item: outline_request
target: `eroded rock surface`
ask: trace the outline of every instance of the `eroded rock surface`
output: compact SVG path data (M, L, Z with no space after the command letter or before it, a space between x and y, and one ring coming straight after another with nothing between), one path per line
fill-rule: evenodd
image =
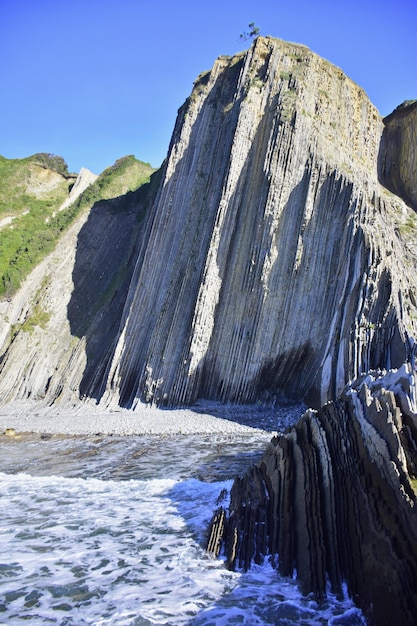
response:
M211 71L200 75L186 104L180 109L156 198L138 230L135 215L142 214L141 201L133 196L129 211L114 212L96 207L84 227L81 222L57 248L56 265L32 275L28 286L10 303L1 303L3 316L0 381L1 401L25 397L45 397L49 404L68 396L61 391L70 385L72 395L93 397L107 407L117 405L134 409L139 401L170 406L192 404L200 398L241 403L290 399L316 407L338 396L348 381L373 368L399 367L408 356L408 337L417 335L416 213L399 197L386 190L378 180L383 121L363 91L334 66L302 46L260 36L249 50L232 57L219 57Z
M199 397L239 402L286 397L318 406L339 394L347 382L373 367L399 367L406 359L406 333L413 334L416 321L416 259L403 240L398 224L407 221L411 209L379 185L377 167L383 121L363 91L339 70L304 47L259 37L247 53L219 58L211 71L198 78L191 96L178 115L164 178L149 227L149 242L138 262L130 293L131 302L107 383L106 402L116 397L123 406L134 407L138 400L170 405L193 403Z
M417 101L405 102L383 120L384 124L384 129L381 143L379 159L380 177L383 184L406 201L417 212Z
M77 200L80 195L86 190L88 186L92 184L99 177L86 168L81 168L81 169L71 190L68 196L59 208L60 211L64 210Z
M305 593L314 592L319 600L326 596L328 581L334 593L342 593L342 583L346 581L350 595L363 610L370 624L381 625L412 624L417 613L417 500L408 475L416 475L417 435L416 374L406 366L382 378L369 376L346 389L339 401L328 403L317 412L309 410L295 427L271 441L260 463L242 477L237 478L232 489L230 510L219 509L213 518L208 549L215 554L219 553L223 543L230 567L248 568L252 561L261 562L269 555L285 576L293 576L295 571Z
M17 294L11 300L0 302L0 344L4 346L0 354L0 398L2 403L29 398L43 401L47 403L73 404L94 386L93 381L101 380L113 350L138 252L141 246L146 212L154 194L154 187L151 183L121 198L100 201L83 214L64 235L54 252L50 255L33 271Z

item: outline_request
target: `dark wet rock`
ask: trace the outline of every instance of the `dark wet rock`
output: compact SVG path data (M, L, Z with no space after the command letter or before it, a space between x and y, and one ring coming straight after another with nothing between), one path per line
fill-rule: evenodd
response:
M217 554L221 545L218 535L223 535L223 546L230 568L249 568L252 562L261 562L268 556L278 563L280 573L287 576L296 574L304 593L313 592L319 600L325 598L329 583L333 593L341 594L344 580L352 598L363 611L370 624L381 625L412 624L417 612L417 501L409 476L416 477L417 446L416 378L405 365L400 371L383 378L368 378L360 384L348 388L337 401L328 403L318 411L308 410L295 427L271 441L260 463L243 476L236 479L232 489L230 511L218 510L213 518L211 535L216 537ZM407 394L400 382L409 388Z

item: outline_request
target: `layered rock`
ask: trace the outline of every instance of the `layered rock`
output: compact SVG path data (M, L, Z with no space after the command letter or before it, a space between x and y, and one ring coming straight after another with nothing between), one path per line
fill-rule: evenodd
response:
M217 60L212 70L198 78L191 96L178 115L163 181L148 227L148 243L139 257L114 360L109 371L105 400L133 408L139 400L170 405L189 404L201 397L239 402L278 398L303 399L315 407L337 396L348 381L371 368L400 366L406 357L406 336L414 333L416 322L416 285L415 258L404 242L397 224L407 222L411 210L378 183L378 158L383 122L363 91L338 69L303 47L259 37L247 53Z
M94 183L98 176L86 168L81 168L73 186L72 187L68 196L59 208L60 211L64 210L73 204L79 197L90 185Z
M281 572L292 575L295 568L305 590L324 596L327 577L338 594L345 579L352 595L375 623L407 623L417 610L415 497L407 475L417 476L415 377L408 368L414 365L417 324L417 221L413 210L415 183L414 125L414 105L383 121L363 91L339 70L304 47L259 37L248 52L218 59L212 70L198 77L191 96L179 112L167 159L154 184L121 198L98 203L67 231L54 252L39 266L12 300L0 302L0 402L33 397L51 404L75 402L81 395L109 406L116 404L134 408L142 401L165 405L191 404L199 398L244 402L296 399L322 409L308 412L293 430L273 440L260 464L234 485L231 514L219 511L210 542L215 553L224 537L230 564L248 567L252 561L278 554ZM368 370L402 367L391 390L387 380L360 380ZM343 391L348 381L358 381Z
M100 201L83 213L63 236L54 252L50 255L33 271L17 294L11 299L0 303L0 383L0 398L3 403L29 398L43 401L49 404L57 403L70 404L77 402L100 376L105 369L119 326L144 229L144 219L158 183L154 181L121 198ZM82 170L75 194L90 179Z
M71 396L88 396L108 405L119 404L133 408L141 401L165 405L191 404L199 398L238 402L287 399L304 400L313 407L337 397L347 382L372 368L399 367L408 356L408 338L417 332L415 213L397 196L387 191L379 182L384 123L364 92L339 70L304 47L269 38L258 38L249 51L217 60L212 70L198 77L188 102L180 109L156 198L145 219L142 200L134 195L117 215L110 205L98 205L83 226L82 218L58 247L51 266L30 276L30 284L10 303L2 303L3 334L0 392L3 401L23 397L45 397L50 404L66 396L61 389L71 387Z
M417 101L404 102L392 113L384 119L384 130L380 148L379 161L380 178L382 183L392 191L401 197L417 212Z
M349 594L363 610L369 624L383 625L412 624L417 612L417 500L408 476L417 474L417 430L416 375L407 365L384 378L369 376L346 389L339 401L328 403L317 412L309 410L292 430L273 439L259 464L234 482L229 511L219 509L213 519L209 543L209 550L218 555L223 543L229 566L248 568L253 560L260 563L269 556L283 575L297 576L305 593L313 592L320 601L326 596L329 584L333 593L342 594L342 583L347 582Z

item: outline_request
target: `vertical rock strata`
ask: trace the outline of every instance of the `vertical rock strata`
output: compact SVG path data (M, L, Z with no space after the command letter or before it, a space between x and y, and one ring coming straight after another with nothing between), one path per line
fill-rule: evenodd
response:
M393 192L402 198L417 212L417 100L404 103L383 120L384 124L384 130L381 143L379 157L379 170L381 182Z
M0 302L0 403L30 398L52 403L72 404L95 388L99 394L101 376L111 355L144 230L144 216L152 197L154 184L150 183L123 197L97 203L77 220L60 241L55 251L44 260L30 275L21 289L10 301Z
M378 183L378 159L383 123L364 92L339 70L304 47L259 37L248 52L231 58L219 57L212 70L197 79L191 96L179 113L161 186L148 226L147 244L139 257L113 362L109 370L105 401L134 407L138 400L169 405L188 404L201 397L240 402L275 398L304 399L313 407L337 396L348 381L371 368L399 366L406 357L406 337L415 327L416 301L415 258L399 234L398 223L408 221L410 209Z
M170 406L190 404L200 398L237 402L301 399L315 408L338 396L347 382L372 368L399 367L407 357L417 325L417 215L403 200L412 188L415 173L414 130L414 104L384 122L363 91L339 70L304 47L269 38L258 38L247 52L217 59L212 70L198 77L191 95L179 112L167 159L145 200L142 192L95 206L84 224L82 217L41 268L36 268L23 290L10 302L0 302L0 402L24 398L43 398L49 403L90 396L108 406L121 405L133 408L141 401ZM390 181L401 181L390 193L378 180L392 188ZM401 175L395 165L401 152Z
M208 548L217 555L223 543L230 568L248 568L253 560L261 562L268 556L273 557L283 575L292 576L295 572L305 593L314 592L319 601L326 596L329 583L333 593L342 594L342 582L347 582L349 594L364 611L369 624L382 625L413 624L417 613L417 501L408 477L409 473L415 475L417 456L417 426L416 377L403 365L390 389L389 380L368 378L347 389L338 401L328 403L317 412L309 410L291 431L273 438L264 455L262 461L241 478L237 478L232 489L230 511L218 510L213 518Z
M416 104L403 106L383 121L362 90L335 67L302 46L258 37L248 52L218 59L212 70L199 76L189 99L179 111L166 163L146 189L96 205L70 228L54 251L32 274L11 302L0 302L0 403L33 397L48 404L73 402L80 397L93 398L108 407L118 404L133 408L141 401L170 406L188 404L202 398L244 403L259 400L302 399L312 407L292 430L273 439L260 464L233 485L231 511L217 511L208 545L217 554L223 541L230 565L244 567L269 555L276 557L282 574L297 574L305 591L324 597L328 580L334 592L341 593L343 581L373 624L411 623L417 612L417 553L416 498L407 476L417 476L417 417L415 372L417 312L416 128ZM398 369L383 379L363 376L368 371Z

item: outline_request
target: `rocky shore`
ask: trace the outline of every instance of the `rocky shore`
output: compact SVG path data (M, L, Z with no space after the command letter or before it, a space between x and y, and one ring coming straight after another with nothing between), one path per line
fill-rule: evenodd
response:
M416 372L407 364L400 368L383 374L372 372L351 383L337 401L327 403L318 411L308 410L294 427L272 439L260 463L234 482L229 510L220 507L213 516L207 550L217 556L222 547L230 568L250 568L253 562L260 563L269 557L283 576L296 576L306 594L313 593L320 602L325 598L329 588L337 595L342 594L343 583L347 585L349 595L363 611L369 625L412 624L417 611L417 514L416 503L417 433Z

